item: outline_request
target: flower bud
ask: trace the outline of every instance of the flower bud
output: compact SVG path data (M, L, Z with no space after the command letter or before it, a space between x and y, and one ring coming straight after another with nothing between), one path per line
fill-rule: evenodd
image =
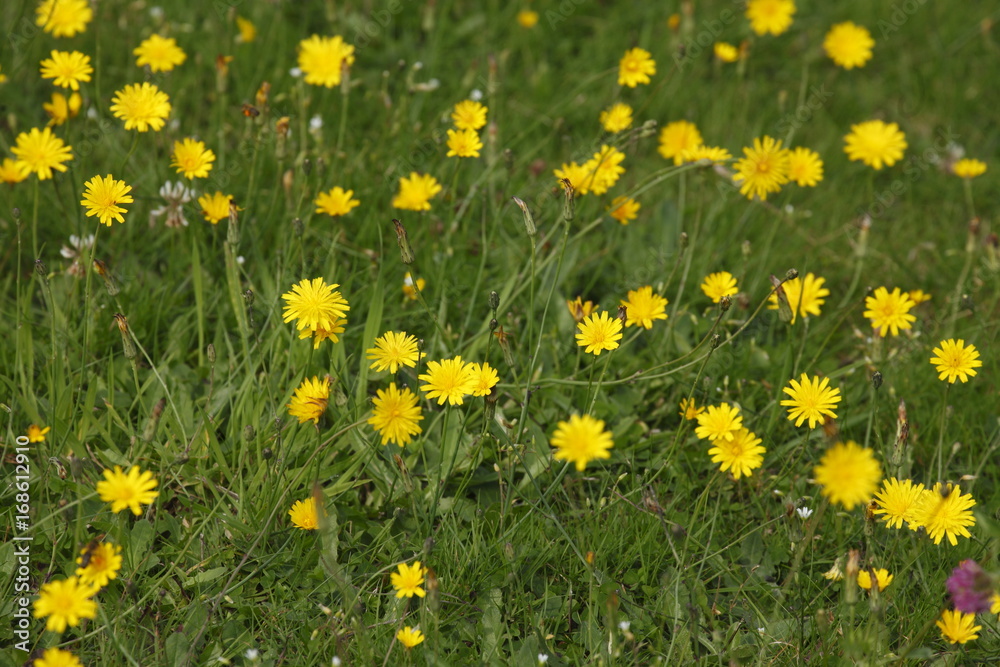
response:
M393 219L392 221L394 225L396 233L398 245L400 249L402 262L407 265L411 264L416 260L411 246L408 240L407 234L405 229L399 220Z
M527 233L529 237L533 237L538 233L531 213L524 201L514 195L512 199L521 210L524 224Z
M126 317L120 313L115 313L113 316L120 332L124 350L124 355L127 359L131 360L136 357L136 351L132 339L131 332Z

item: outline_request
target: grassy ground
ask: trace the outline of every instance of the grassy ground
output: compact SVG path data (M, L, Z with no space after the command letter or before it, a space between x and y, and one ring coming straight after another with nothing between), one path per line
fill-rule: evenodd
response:
M3 156L19 133L47 122L41 107L54 89L37 67L53 48L88 52L96 69L79 116L54 131L75 149L68 172L2 187L4 471L13 480L14 439L34 423L52 429L31 452L32 592L49 579L72 575L79 548L99 533L123 547L123 571L100 594L97 618L58 636L34 621L31 648L62 645L88 665L305 664L535 664L543 653L551 664L889 664L903 658L954 664L993 663L1000 652L996 614L981 614L979 638L959 647L942 641L934 622L949 605L943 582L964 557L997 567L997 331L1000 273L991 223L997 207L997 19L985 6L942 3L802 3L789 31L777 37L752 34L740 4L534 2L541 19L531 30L517 24L521 3L200 3L176 1L155 12L143 3L99 3L87 33L59 40L33 28L34 4L10 1L2 8ZM956 481L977 500L972 538L934 546L924 533L893 529L822 499L811 473L828 444L848 438L873 449L885 472L924 482ZM488 361L501 373L495 417L484 421L483 398L445 409L421 397L423 435L405 448L383 445L367 423L373 394L393 380L417 390L417 370L375 373L363 352L388 330L414 333L427 357ZM826 176L815 188L788 187L765 203L749 201L713 168L674 167L658 155L655 133L604 134L597 114L616 100L632 104L637 122L691 120L707 141L735 154L764 134L820 152ZM218 154L211 174L193 187L230 194L241 208L236 239L225 221L210 226L191 202L184 229L146 224L167 179L173 141L196 135ZM735 402L767 450L763 467L739 481L719 471L677 406L690 393L701 404ZM174 36L189 58L173 72L150 75L174 106L162 132L128 133L108 109L115 90L148 78L131 51L153 31ZM647 330L626 329L621 348L596 358L577 347L566 301L580 295L613 312L627 291L645 285L668 298L668 319ZM299 281L320 276L339 285L351 308L342 341L315 349L281 319L282 295ZM607 195L578 197L570 224L552 169L588 158L605 142L625 152L626 174ZM326 90L291 76L298 42L312 34L342 35L357 47L348 85ZM803 373L828 375L844 396L834 428L795 428L779 403L789 379ZM571 413L591 413L614 433L612 456L578 471L552 458L549 437ZM761 306L778 277L793 269L824 276L831 292L820 316L790 326ZM899 123L910 145L902 162L878 172L846 158L842 140L852 124L874 118ZM160 495L141 517L112 513L94 492L103 469L118 464L153 471ZM868 291L883 285L928 292L912 330L880 341L862 314ZM449 112L476 88L490 110L481 159L445 158ZM84 181L109 172L134 187L125 224L100 227L79 205ZM846 19L868 26L876 41L873 60L861 70L838 69L819 47L829 26ZM950 336L976 343L984 363L975 379L949 388L930 366L931 348ZM852 549L896 578L877 596L821 576ZM303 377L332 375L330 404L319 424L298 424L285 407ZM425 214L391 208L399 179L412 171L434 174L445 188ZM73 274L59 247L96 231L96 252L117 287ZM633 45L650 49L658 67L650 86L618 86L617 63ZM388 575L413 558L430 567L427 598L396 599ZM698 289L704 275L722 269L738 277L740 293L724 315ZM341 219L314 213L313 198L335 185L353 189L362 205ZM991 166L970 188L942 168L955 144ZM288 521L289 506L316 493L329 516L316 532L297 530ZM638 219L623 227L605 211L617 195L634 195L642 206ZM749 43L746 62L723 66L700 43ZM4 616L14 610L14 542L3 544ZM412 266L401 263L392 223L404 223L417 256ZM419 626L427 641L407 652L394 637L401 626ZM892 464L901 404L910 428L902 463ZM533 248L512 195L528 202L539 230ZM271 97L258 118L241 113L265 80ZM126 315L137 357L126 359L114 314ZM402 291L406 271L426 280L422 301L409 300ZM251 19L260 31L252 44L237 43L236 15ZM490 332L493 317L512 338L512 367ZM0 662L19 665L27 655L4 647ZM219 55L234 56L226 76L217 73ZM684 13L679 32L667 27L673 12ZM290 137L274 128L287 115ZM973 213L982 223L968 239Z

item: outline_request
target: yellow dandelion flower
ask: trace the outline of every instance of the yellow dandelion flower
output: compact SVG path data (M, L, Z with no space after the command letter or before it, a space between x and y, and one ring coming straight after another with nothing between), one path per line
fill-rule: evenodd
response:
M329 340L333 343L339 342L339 334L344 333L347 322L346 318L335 317L329 327L320 326L303 328L299 333L299 339L313 338L313 349L319 349L322 342Z
M881 592L890 585L894 577L884 568L875 569L875 582L877 586L877 590ZM857 579L857 583L860 588L870 591L872 588L872 579L871 574L868 569L863 569L858 572Z
M612 434L604 429L605 423L588 415L581 416L573 414L568 421L560 421L550 440L550 445L556 448L553 459L573 462L577 471L583 471L588 463L593 460L610 458L610 450L613 446Z
M835 64L848 70L858 67L863 67L872 57L872 47L876 44L867 28L854 24L851 20L833 26L826 35L823 44L824 51L833 60Z
M422 211L430 210L430 200L441 191L442 187L435 177L430 175L411 172L409 177L400 178L399 191L392 201L392 207L405 210Z
M614 185L625 171L621 164L625 157L625 154L612 146L602 145L600 149L588 163L589 171L593 173L592 182L589 187L595 194L599 195L603 194Z
M845 136L845 152L851 161L861 161L865 164L879 170L886 166L891 166L903 158L907 143L903 134L896 123L886 123L880 120L872 120L856 124L851 126L851 132Z
M95 176L86 183L81 205L88 209L86 213L87 217L98 216L100 223L111 227L113 219L123 224L124 220L122 214L127 210L118 204L134 203L133 197L127 193L133 189L122 181L116 180L109 174L105 177Z
M461 130L471 130L476 131L486 125L487 119L488 108L477 101L469 100L464 100L455 104L451 117L455 127Z
M84 619L92 619L96 617L97 608L96 603L92 598L98 591L96 587L83 584L76 576L61 580L53 580L41 586L38 599L34 602L33 613L34 618L47 618L46 630L58 633L64 632L67 627L76 627Z
M735 277L730 273L725 271L708 274L701 285L702 290L714 303L718 303L726 296L734 296L738 294L737 281Z
M971 179L981 175L986 172L987 168L986 163L976 159L960 159L952 165L952 172L954 175L964 179Z
M812 315L819 316L821 312L820 308L825 302L825 297L829 295L830 291L824 287L825 278L815 276L811 273L807 273L804 277L800 276L784 282L782 286L792 313L791 324L794 324L798 316L805 317ZM768 308L774 310L779 309L777 293L769 296Z
M257 30L253 22L246 18L239 16L237 16L235 20L239 32L238 41L242 43L251 43L255 41L257 34Z
M722 464L719 469L723 472L729 471L737 481L741 476L751 476L753 470L761 467L766 449L759 444L763 441L744 427L734 431L732 440L721 438L712 441L713 447L707 451L713 462Z
M340 292L336 290L339 284L327 284L322 276L312 280L306 279L294 285L290 291L283 294L282 298L286 303L282 318L285 323L297 320L296 326L298 330L321 327L330 329L336 319L345 318L350 307Z
M680 407L679 415L686 420L691 421L697 419L698 415L702 414L705 410L705 406L698 406L694 398L685 398L681 400L679 407Z
M952 644L964 644L979 637L978 633L983 627L975 624L975 613L964 613L958 610L945 610L936 624L941 631L942 638Z
M419 629L411 628L410 626L406 626L397 632L396 639L408 650L413 648L421 643L426 639L424 635Z
M46 32L56 37L72 37L78 33L84 32L88 23L92 20L93 14L90 4L87 0L42 0L36 8L36 24Z
M599 307L589 300L583 303L581 296L577 296L575 300L567 300L566 303L571 315L577 324L592 314Z
M818 153L808 148L799 147L790 151L788 155L788 174L789 180L794 181L797 185L805 187L814 187L824 178L823 163Z
M300 41L298 48L298 66L305 75L304 80L307 84L324 86L330 88L340 85L343 70L355 62L354 46L346 43L341 36L323 37L314 34L310 38Z
M868 503L875 492L881 479L881 468L871 449L861 447L852 440L845 443L838 442L827 450L821 458L819 465L815 467L813 473L814 481L822 487L821 493L832 502L841 505L850 512L855 506Z
M26 162L15 160L11 158L4 158L0 166L0 182L6 183L10 185L22 182L29 176L31 172Z
M761 138L754 138L754 147L743 147L745 157L738 160L734 166L737 173L733 176L734 182L741 183L740 192L749 199L758 198L765 202L768 194L779 192L782 185L788 182L788 167L789 157L787 151L782 149L780 140L776 140L768 136Z
M651 329L654 320L666 320L665 306L669 303L667 299L653 293L651 286L645 286L635 290L630 290L627 294L628 299L620 302L626 309L626 327L635 326L641 326L646 329Z
M414 301L418 299L418 293L423 291L427 281L423 278L417 278L415 282L410 273L406 272L403 279L402 291L407 298Z
M370 368L379 371L387 370L391 373L395 374L399 368L406 366L414 368L418 360L418 341L415 337L404 332L398 332L388 331L374 341L374 347L366 350L366 357L372 361Z
M422 432L419 421L423 420L421 409L417 404L418 398L408 387L398 390L395 383L391 383L386 391L379 389L373 399L373 408L372 415L367 421L381 437L381 445L391 442L402 447L412 441L413 436Z
M486 361L481 364L475 363L469 364L473 379L471 395L476 396L486 396L490 394L494 386L498 383L499 379L497 370L491 367Z
M900 529L905 521L909 529L917 530L920 526L915 517L915 510L925 491L923 484L914 484L910 479L899 480L894 477L883 481L882 488L874 497L876 507L871 513L876 516L881 516L887 527Z
M634 88L639 84L650 84L650 77L656 73L656 64L649 52L641 48L634 48L626 51L619 64L618 84Z
M296 501L291 507L288 512L292 525L303 530L316 530L318 527L318 516L315 498L311 496L304 500Z
M286 406L289 411L289 415L297 418L300 424L312 420L316 425L326 409L328 405L330 389L330 382L328 377L321 380L316 375L311 378L304 378L301 384L296 388L290 401Z
M577 196L581 196L590 193L594 178L594 165L589 161L583 165L579 165L575 162L563 163L561 168L553 170L554 175L561 180L569 180L573 187Z
M919 289L909 290L908 294L911 300L917 305L932 299L932 295L926 293L922 290Z
M529 29L533 28L538 23L539 17L538 12L527 9L523 9L518 12L516 19L518 23L522 28Z
M479 152L483 145L476 131L474 130L457 130L447 129L447 137L448 135L447 143L448 151L445 157L476 158L481 157Z
M21 170L36 174L39 180L44 180L52 178L52 169L62 172L67 171L67 166L63 163L73 159L71 146L65 145L62 140L54 135L48 126L42 129L33 128L28 132L22 132L18 134L15 146L11 147L10 152L16 157Z
M101 588L107 585L109 581L116 578L122 566L121 545L105 542L97 544L88 544L81 549L81 556L75 560L79 566L75 572L82 584Z
M90 57L78 51L67 52L52 50L49 58L41 60L41 77L47 79L53 79L54 85L78 91L80 82L90 82L94 69L91 65Z
M213 195L206 193L200 196L197 201L201 209L201 213L205 219L213 224L217 224L221 220L229 217L232 196L224 194L220 191L216 191Z
M392 585L396 592L396 598L400 599L405 597L410 598L414 596L421 598L425 597L426 592L421 586L425 580L424 576L425 570L420 561L414 561L412 565L401 563L397 565L397 572L390 574L390 580Z
M736 62L739 58L739 50L731 44L724 42L716 42L713 47L715 57L722 62L727 63L731 63Z
M50 431L51 427L46 427L42 428L34 424L30 424L27 430L27 435L29 442L33 444L38 443L45 442L46 436Z
M799 381L791 379L788 387L783 387L783 392L789 395L790 399L782 400L780 404L788 407L789 414L788 419L795 422L796 427L801 426L803 422L808 421L810 430L818 424L825 424L825 416L835 420L837 416L833 410L841 400L840 389L829 387L829 378L825 377L820 380L819 376L811 379L807 374L802 373Z
M112 504L111 511L117 513L127 508L136 516L142 515L141 504L151 504L159 494L155 490L157 483L151 471L142 472L138 466L131 466L127 474L123 472L120 466L115 465L113 470L106 469L102 472L104 479L97 482L96 490L101 500Z
M908 294L903 292L897 286L891 293L884 287L878 287L872 296L866 297L865 304L867 310L863 312L864 317L869 318L874 329L876 329L879 336L885 336L888 331L894 336L898 335L900 330L910 329L916 317L908 312L915 304Z
M719 164L731 160L732 156L727 149L720 147L713 147L702 145L693 148L681 151L680 158L682 163L688 163L697 162L701 160L706 160L714 164Z
M160 71L167 72L182 64L186 59L186 54L177 44L175 38L165 38L157 34L153 34L132 51L137 57L137 67L149 66L151 73Z
M360 201L353 198L354 194L353 190L344 190L341 186L337 186L328 191L320 193L313 203L317 206L315 213L324 213L333 217L345 215L354 208L360 205Z
M600 112L599 120L604 130L610 133L618 133L627 129L632 125L633 119L633 110L628 104L620 103L616 103L607 109Z
M640 203L631 198L624 196L619 196L612 200L608 210L610 216L623 225L627 225L631 220L635 220L641 207Z
M796 11L795 3L791 0L747 0L746 17L750 20L752 30L758 35L763 35L769 33L776 36L785 32L792 23L792 18Z
M732 406L726 402L716 406L709 406L705 412L698 414L696 418L698 423L695 433L698 438L707 439L713 442L718 441L732 441L743 426L743 419L738 406Z
M622 321L617 317L609 317L607 312L601 312L590 315L577 324L578 332L575 337L579 346L584 347L586 352L598 356L605 350L613 350L620 346L618 341L622 338Z
M189 179L207 177L211 170L216 157L213 151L207 148L203 142L189 137L181 141L174 142L171 166L176 168L177 173L182 173Z
M60 93L56 92L52 94L51 101L43 103L43 108L50 119L47 125L51 127L62 125L70 119L75 118L78 114L82 105L82 98L79 93L74 92L67 97Z
M685 160L685 152L700 148L703 144L703 139L698 129L693 123L682 120L669 123L661 129L659 136L659 143L658 152L664 159L673 159L675 165L683 164Z
M949 339L941 341L940 346L933 349L934 356L930 360L939 373L939 379L953 384L959 378L963 383L967 382L969 376L975 376L978 372L974 369L980 367L984 364L979 359L979 353L973 344L966 346L963 339Z
M140 132L145 132L149 130L158 131L162 129L171 110L170 98L156 86L147 82L140 84L128 84L121 90L117 91L112 99L113 103L110 109L116 118L124 120L126 130L135 129Z
M471 368L463 362L461 356L457 356L451 359L427 362L427 373L418 375L418 379L425 382L420 388L425 392L428 399L436 398L439 405L447 401L451 405L461 405L464 400L464 395L472 393L474 380Z
M946 537L952 546L957 545L957 536L969 538L972 536L967 528L975 525L976 520L970 508L977 504L971 494L962 494L959 486L937 482L933 488L923 493L914 511L914 521L925 530L936 546Z
M45 650L40 657L36 658L33 662L33 667L83 667L83 663L72 653L56 648L50 648Z

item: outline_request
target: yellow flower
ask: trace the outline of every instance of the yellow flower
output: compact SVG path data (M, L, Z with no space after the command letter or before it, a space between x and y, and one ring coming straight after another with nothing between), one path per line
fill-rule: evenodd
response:
M589 316L577 324L579 331L576 335L577 343L580 347L584 347L586 352L599 356L603 350L613 350L620 346L618 341L622 338L622 321L617 317L609 317L607 312L601 312Z
M790 324L794 324L798 316L805 317L812 315L819 316L821 313L820 308L825 302L824 297L830 294L829 290L824 287L825 279L821 277L817 277L808 272L804 277L799 277L783 282L782 287L792 313ZM777 293L769 296L769 304L768 308L774 310L779 308Z
M23 181L32 173L29 169L28 164L22 161L16 161L11 158L4 158L0 166L0 181L12 185Z
M77 116L82 104L82 99L79 93L73 92L68 98L61 93L53 92L51 102L43 103L43 108L50 118L48 126L60 126L68 120Z
M53 79L54 85L76 91L80 89L79 82L91 82L91 75L94 70L90 63L90 57L78 51L67 52L52 50L50 58L41 61L41 77L47 79Z
M416 596L420 598L425 597L426 592L421 586L424 582L424 576L425 570L420 561L414 561L412 565L404 563L399 563L397 567L397 572L390 574L390 580L393 587L396 591L396 598L400 599L404 597L409 598Z
M122 181L114 179L110 173L105 177L95 176L87 182L81 205L88 209L86 213L87 217L98 216L100 223L111 226L114 219L123 224L124 220L122 214L127 210L118 204L134 203L133 197L128 194L133 188Z
M299 42L298 65L305 75L304 79L307 84L320 85L330 88L340 85L342 70L355 62L354 46L344 42L341 36L323 37L314 34L309 38Z
M523 9L517 13L517 21L520 26L526 29L533 28L538 22L539 18L539 14L533 10Z
M713 49L715 57L721 61L727 63L733 63L739 59L739 50L734 46L725 42L715 42Z
M701 414L706 410L703 406L697 406L694 398L683 398L680 403L680 411L679 415L683 418L689 421L695 420Z
M684 155L686 151L690 151L698 148L703 145L703 139L697 127L692 123L683 120L669 123L660 131L658 153L666 159L673 159L675 165L681 165L685 160Z
M197 201L201 209L201 213L205 219L213 224L217 224L221 220L229 217L232 196L224 194L220 191L216 191L213 195L206 193L199 197Z
M463 100L455 105L451 118L457 129L465 130L478 130L486 125L488 108L477 101L469 100Z
M475 130L457 130L448 129L447 134L448 138L447 142L448 150L446 157L458 157L463 158L476 157L480 157L479 150L484 146Z
M338 334L344 333L347 322L346 318L342 318L336 317L329 327L320 326L310 327L300 330L299 335L299 339L313 338L313 349L318 349L323 341L330 339L332 343L336 343L340 340Z
M971 179L981 175L986 172L987 168L986 163L976 159L960 159L952 165L952 173L957 176L964 179Z
M566 303L571 315L577 324L592 314L596 310L597 306L590 300L583 302L581 296L577 296L575 300L567 300Z
M600 150L594 154L593 158L587 163L588 171L593 174L590 189L597 195L603 194L614 185L625 170L620 164L625 159L625 154L612 146L602 145Z
M175 141L171 164L172 167L176 167L177 173L182 173L189 179L207 177L212 168L216 156L212 150L206 148L204 142L190 138L186 138L182 141Z
M630 127L633 121L633 110L629 105L622 103L616 103L607 109L600 112L599 121L606 132L614 133L622 132Z
M933 352L936 356L931 358L930 362L936 366L941 381L946 380L953 384L958 378L965 384L969 377L977 374L976 368L983 365L975 346L971 344L965 346L964 339L948 339L942 341L939 347L934 348Z
M923 484L914 484L910 479L899 480L894 477L883 482L881 491L874 495L876 509L872 510L873 515L880 516L888 528L901 528L905 520L910 530L917 530L920 526L915 517L915 510L925 491Z
M825 423L825 417L836 419L836 415L833 410L841 400L840 389L829 387L829 378L825 377L821 380L817 377L810 379L807 374L802 373L799 381L791 379L788 387L783 387L783 392L789 395L790 399L782 400L780 404L789 408L788 419L795 422L796 427L801 426L804 421L808 420L810 429L817 425Z
M612 200L609 210L609 214L615 219L623 225L627 225L631 220L635 220L641 206L638 202L631 198L623 196L619 196Z
M240 16L237 16L235 20L239 32L238 41L245 43L251 43L256 40L257 31L256 27L250 20Z
M818 153L808 148L798 147L788 153L788 173L789 179L804 187L814 187L824 177L823 163Z
M637 325L641 326L648 330L652 328L653 320L664 320L668 318L665 310L668 300L652 292L652 286L645 286L635 290L630 290L627 294L628 300L621 300L621 305L626 306L626 327Z
M103 472L104 480L97 481L96 490L101 500L112 504L111 511L117 513L128 507L135 516L143 514L140 505L152 503L159 494L154 490L158 484L150 471L141 472L139 466L132 466L126 475L117 464L113 471L106 468Z
M738 293L737 282L736 278L729 272L723 271L709 274L704 280L701 286L702 291L715 303L719 303L724 296L733 296Z
M858 504L866 504L872 497L878 486L881 476L881 469L871 449L861 447L852 440L845 443L837 443L827 450L813 472L814 481L822 487L821 493L831 501L841 505L850 512Z
M411 649L424 641L425 637L422 632L418 629L411 628L410 626L406 626L397 632L396 638L407 650Z
M734 182L741 183L740 193L751 199L757 197L765 202L768 194L780 191L782 185L788 182L788 152L782 149L781 142L765 135L763 139L755 138L753 147L743 147L745 157L738 160L733 167L737 172L733 177Z
M573 414L568 421L559 421L549 444L556 449L553 459L573 462L577 471L583 471L590 460L611 458L609 451L613 446L612 434L604 430L605 423L588 415L581 416Z
M36 9L36 24L46 32L56 37L72 37L78 33L85 31L87 24L92 20L93 14L88 0L42 0Z
M418 299L418 293L423 291L427 281L423 278L417 278L415 282L409 272L408 272L404 274L402 289L405 296L409 299L414 301Z
M322 276L312 280L306 279L294 285L290 291L283 294L282 298L286 303L282 321L286 323L298 319L296 326L297 330L318 328L332 329L337 319L344 318L350 309L347 301L337 289L340 284L327 284Z
M84 585L76 576L61 580L53 580L41 586L38 599L34 603L34 618L47 618L46 630L58 633L64 632L67 627L76 627L84 618L91 619L96 617L96 603L92 598L98 590L95 586Z
M81 556L76 559L76 563L81 566L76 569L75 574L79 577L82 584L101 588L107 585L109 581L115 578L122 566L121 545L105 542L98 544L88 544L81 549ZM86 557L86 564L83 563Z
M389 372L395 374L402 366L415 367L418 360L418 341L414 336L401 332L388 331L374 341L375 346L365 351L367 358L373 360L370 367L377 371L389 370Z
M425 392L428 399L437 398L439 406L447 400L450 405L461 405L466 394L472 393L474 380L471 369L462 360L461 356L440 361L428 361L426 374L418 375L418 379L426 382L419 388Z
M732 441L743 426L742 417L739 413L739 406L734 407L727 403L722 403L717 406L708 406L707 410L696 416L698 424L694 432L698 438L707 439L713 442L720 441Z
M915 522L925 530L936 546L945 536L953 547L957 544L957 536L972 537L967 527L976 525L976 518L970 510L976 503L971 494L963 495L957 485L944 485L938 481L932 489L924 492L918 502L913 514Z
M721 463L720 470L723 472L730 471L734 478L738 480L742 476L750 476L753 470L760 467L763 462L763 455L767 450L763 447L758 445L763 441L745 428L741 428L734 432L732 440L718 439L712 441L713 447L708 450L709 455L714 463Z
M116 118L124 120L126 130L135 129L140 132L147 132L150 128L156 131L161 130L165 124L165 119L169 116L171 109L169 97L154 85L147 82L140 84L130 84L116 92L112 100L114 103L110 108Z
M390 441L402 447L411 442L413 436L422 432L419 421L423 420L421 409L417 404L417 396L406 386L402 391L398 390L395 383L391 383L387 391L377 390L377 395L373 399L373 406L372 416L367 421L381 437L381 444L385 445Z
M50 648L45 650L41 657L36 658L33 662L33 667L83 667L83 665L77 657L71 653L57 648Z
M34 424L30 424L27 430L27 436L30 443L38 443L45 442L46 438L46 434L50 432L51 428L47 426L42 428Z
M151 72L170 71L183 63L186 59L186 54L177 44L175 38L165 38L157 34L153 34L132 51L137 57L137 67L149 66Z
M880 592L890 585L894 577L884 568L875 569L875 574L877 589ZM868 569L863 569L858 572L857 579L857 583L860 588L871 591L872 587L872 580L871 575Z
M474 396L486 396L490 394L493 388L499 381L497 370L491 367L486 361L481 364L473 363L469 364L472 375L472 389L471 394Z
M589 194L594 176L593 164L589 161L583 165L579 165L575 162L563 163L560 169L555 169L553 172L558 179L565 179L570 181L574 188L577 196Z
M409 177L400 178L399 192L392 200L393 207L405 210L421 211L430 210L431 207L429 201L441 191L442 187L434 177L430 175L411 172Z
M312 420L316 425L328 406L330 387L330 382L328 377L321 380L316 375L311 378L304 378L301 384L295 389L290 401L286 406L289 410L289 415L297 418L300 424Z
M915 289L908 292L910 299L914 301L915 305L918 305L926 301L930 301L933 296L919 289Z
M747 4L746 16L750 21L752 30L758 35L769 33L776 36L786 31L792 22L792 17L796 11L795 3L791 0L749 0Z
M861 161L877 170L881 170L885 166L891 166L902 159L907 143L903 134L896 123L886 123L880 120L872 120L853 125L849 134L845 136L845 152L851 161Z
M872 56L872 48L875 43L870 33L866 28L847 21L833 26L827 33L823 43L823 47L827 55L839 66L849 70L855 67L863 67Z
M681 151L680 158L683 163L689 163L696 162L700 160L707 160L715 165L732 159L732 156L727 149L720 147L712 147L701 145L693 148Z
M288 513L291 521L294 526L303 530L316 530L318 527L318 517L316 503L314 497L311 496L304 500L297 501L293 504Z
M63 163L73 159L71 148L51 132L49 127L40 130L34 127L28 132L20 132L16 139L16 145L10 149L11 153L18 158L19 168L30 173L35 173L40 181L52 178L52 169L64 172L68 169Z
M975 624L975 613L964 613L958 610L945 610L936 624L941 631L942 638L952 644L958 643L963 644L979 637L978 633L983 627Z
M634 48L627 51L622 58L619 64L618 84L634 88L639 84L650 84L650 76L656 74L656 64L648 51L640 48Z
M328 191L320 193L313 203L317 206L315 213L325 213L333 217L345 215L354 208L360 205L360 201L353 198L354 194L353 190L344 190L341 186L337 186Z
M907 293L902 293L897 286L890 294L885 287L879 287L875 291L873 296L866 297L865 303L867 310L863 312L863 316L870 319L879 336L885 336L887 332L891 332L893 336L897 336L900 329L910 329L916 317L908 312L915 304Z

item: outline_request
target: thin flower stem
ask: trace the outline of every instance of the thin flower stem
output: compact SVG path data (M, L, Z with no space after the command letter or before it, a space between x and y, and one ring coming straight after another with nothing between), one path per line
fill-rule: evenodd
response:
M596 386L594 390L593 396L586 414L590 415L593 411L595 405L606 373L611 359L618 347L609 352L605 363L600 375Z
M39 203L39 198L40 178L34 178L33 199L32 224L32 243L33 259L40 258L39 252L37 226Z
M944 455L943 448L947 421L948 405L948 400L952 384L950 383L945 386L945 391L942 406L939 424L939 435L936 448L935 458L936 462L937 477L938 481L943 479L943 463Z
M443 492L443 488L446 483L447 479L450 475L456 459L459 444L456 439L453 452L447 473L443 475L439 461L438 472L438 481L435 490L434 500L430 511L427 532L428 535L433 534L433 527L438 505ZM441 455L443 456L446 450L448 441L448 422L451 411L451 407L446 407L443 415L441 434Z
M136 149L139 141L139 135L138 131L133 133L133 139L130 147L125 157L121 167L118 173L125 174L125 169L132 155Z
M965 200L968 207L970 220L976 218L976 213L972 193L971 179L963 179Z

